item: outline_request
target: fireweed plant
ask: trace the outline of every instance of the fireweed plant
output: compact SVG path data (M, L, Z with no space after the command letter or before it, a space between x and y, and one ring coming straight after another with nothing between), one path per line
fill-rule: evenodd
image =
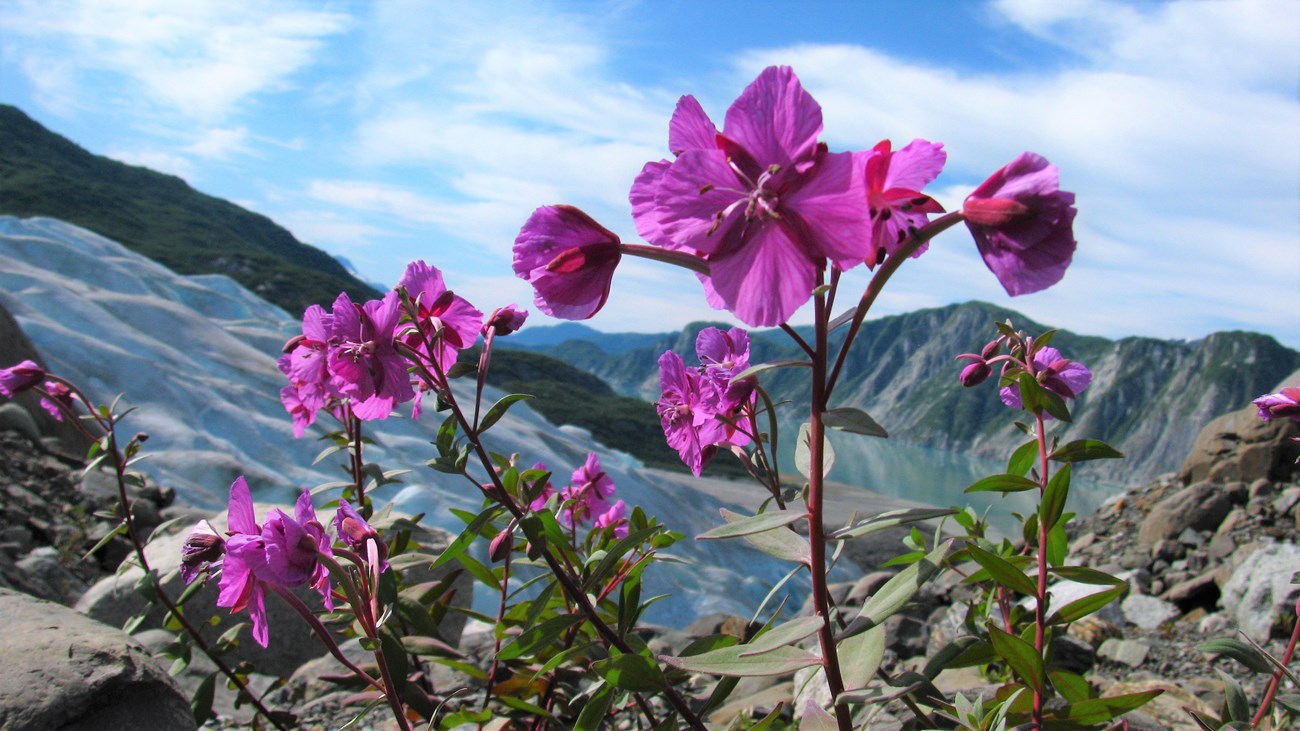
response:
M669 351L659 361L662 396L656 404L667 442L696 476L721 452L731 452L770 496L754 516L723 511L724 523L698 539L742 539L810 577L813 615L781 621L782 607L768 608L785 580L775 585L742 633L703 637L674 656L654 656L637 628L646 607L664 597L643 597L642 577L681 536L623 499L593 453L560 488L548 466L488 449L487 433L524 394L484 402L494 342L521 328L528 314L511 305L484 314L446 286L437 268L417 261L383 298L358 304L342 293L330 308L311 306L278 363L288 382L280 396L298 437L322 415L338 422L317 462L340 454L347 479L301 493L292 513L272 509L259 523L244 479L231 485L227 531L201 522L185 542L181 572L191 595L206 581L217 582L217 605L251 621L254 641L274 651L275 635L264 610L268 599L288 602L350 673L360 713L386 705L399 727L640 728L703 728L744 676L801 674L799 728L849 730L897 700L918 728L1102 727L1155 694L1100 698L1086 681L1053 665L1052 637L1126 592L1124 581L1068 562L1065 506L1073 463L1120 455L1096 440L1059 444L1050 427L1070 421L1068 403L1087 386L1092 374L1048 345L1051 332L1031 337L1005 323L982 352L962 354L961 383L973 387L999 373L1000 398L1019 414L1028 440L1010 456L1006 473L978 481L969 491L1039 491L1020 540L995 539L970 508L897 511L829 526L823 499L832 459L826 429L884 438L887 430L863 411L834 405L835 390L869 309L903 263L924 253L935 235L964 222L988 268L1012 296L1043 290L1061 280L1075 252L1073 194L1059 190L1057 169L1037 154L1023 153L975 189L959 211L947 212L923 190L941 171L947 156L941 144L917 139L897 149L887 139L864 151L834 152L821 142L822 110L788 67L765 69L729 108L720 131L692 96L681 98L669 124L670 158L646 163L628 197L641 243L628 243L572 205L543 205L526 220L514 244L514 271L535 287L537 308L558 318L590 319L606 304L621 257L638 256L685 268L699 279L707 301L752 327L778 327L803 351L800 359L751 365L748 333L740 328L701 331L692 363ZM440 418L427 467L463 479L483 497L480 511L455 511L467 527L437 554L418 544L418 520L375 509L372 492L400 477L367 460L365 427L409 403L412 419L432 409ZM951 569L974 587L961 636L915 671L882 669L886 619L900 611L924 584ZM898 572L854 613L835 605L826 576L847 541L899 524L912 526ZM777 458L777 408L759 378L776 367L806 372L811 394L795 444L796 478L782 474ZM487 671L468 662L438 635L438 623L453 610L493 626L494 654ZM993 699L947 698L933 685L939 671L975 665L1002 684ZM53 408L80 393L25 364L0 370L0 393L36 388ZM495 617L452 606L454 573L466 572L498 598ZM91 410L104 433L96 452L126 476L140 439L117 451L112 410ZM842 273L861 265L872 272L868 285L843 311ZM1051 598L1059 580L1096 585L1097 592L1060 607ZM431 665L447 665L470 677L473 687L434 687ZM340 637L354 637L374 661L354 664L339 645ZM917 526L950 516L966 534L951 538L941 524L927 537ZM335 519L318 519L314 498L335 491ZM175 602L167 605L194 645L206 648ZM787 321L812 301L813 326L797 331ZM785 709L778 707L750 728L780 727ZM278 727L286 717L257 706ZM476 364L465 353L482 338ZM227 667L231 684L247 676ZM454 570L436 580L428 569Z

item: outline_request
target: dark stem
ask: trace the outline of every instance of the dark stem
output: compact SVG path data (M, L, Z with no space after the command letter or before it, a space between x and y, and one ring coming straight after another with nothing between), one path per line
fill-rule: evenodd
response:
M1038 521L1037 570L1037 593L1035 599L1035 648L1040 658L1044 658L1046 628L1047 592L1047 550L1048 529L1040 513ZM1045 419L1041 413L1036 415L1037 436L1040 453L1040 505L1049 481L1049 452L1045 432ZM1033 699L1033 721L1035 729L1042 729L1044 708L1044 698L1042 690L1043 679L1038 677Z
M1282 668L1278 668L1273 673L1261 705L1251 722L1251 728L1257 727L1261 722L1271 707L1283 674ZM1300 609L1298 610L1297 620L1287 647L1280 664L1285 667L1290 664L1293 655L1300 639Z

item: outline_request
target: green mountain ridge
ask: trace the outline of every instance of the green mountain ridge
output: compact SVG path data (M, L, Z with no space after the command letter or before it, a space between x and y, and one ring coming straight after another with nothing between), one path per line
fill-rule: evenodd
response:
M1052 342L1065 356L1087 364L1095 380L1077 401L1074 423L1063 429L1063 439L1087 437L1106 440L1127 454L1127 459L1089 465L1086 470L1095 478L1131 484L1178 468L1202 427L1218 415L1241 408L1300 368L1300 355L1265 334L1223 331L1193 342L1134 337L1113 340L1061 330ZM847 359L832 405L862 408L888 429L895 440L983 457L1000 458L1024 441L991 383L967 390L956 380L962 366L953 359L958 353L978 351L994 334L993 323L1010 319L1018 328L1035 334L1049 328L1011 310L984 302L969 302L866 321ZM616 354L601 349L601 337L590 343L567 342L538 349L600 376L620 394L651 400L659 398L657 358L670 348L692 363L695 336L710 323L693 323L679 333L663 333L653 345ZM801 357L801 353L783 332L770 330L752 332L751 363ZM799 403L809 396L804 369L781 369L763 374L764 386L779 399ZM836 331L831 342L842 342L843 331ZM786 419L801 420L788 406Z
M379 293L356 278L326 252L298 241L291 233L265 216L195 190L180 178L95 155L43 127L14 106L0 105L0 213L22 217L43 216L70 222L118 242L182 274L223 274L296 316L312 303L328 305L344 290L355 299L370 299Z

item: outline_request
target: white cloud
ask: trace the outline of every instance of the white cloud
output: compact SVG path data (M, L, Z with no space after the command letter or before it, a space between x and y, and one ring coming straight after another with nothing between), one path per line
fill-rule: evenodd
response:
M246 153L249 149L248 142L249 135L247 129L243 127L233 129L221 128L213 128L205 130L195 142L189 146L188 151L200 157L222 160L226 159L233 155Z
M291 2L248 4L201 0L177 3L166 0L83 0L72 2L23 0L7 3L0 20L6 52L23 56L30 81L54 104L82 106L106 102L99 87L106 76L127 81L112 101L119 105L148 105L191 119L214 121L231 116L250 95L286 87L295 73L312 62L324 38L345 31L349 19L343 14L312 10L309 5ZM48 65L58 69L57 74L39 71Z

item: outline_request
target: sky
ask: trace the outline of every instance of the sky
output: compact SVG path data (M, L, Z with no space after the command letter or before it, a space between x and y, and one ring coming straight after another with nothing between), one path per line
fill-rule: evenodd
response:
M1300 348L1300 3L1295 0L1138 2L1055 0L817 2L618 0L583 2L296 2L292 0L5 0L0 19L0 98L90 151L179 176L196 188L268 216L303 240L350 261L367 281L391 287L409 261L420 258L443 270L447 285L485 311L513 302L533 310L532 324L555 324L531 306L531 287L512 276L511 247L520 227L536 206L576 204L628 242L638 241L626 194L645 162L667 158L667 122L680 95L693 94L720 127L728 105L767 65L789 65L824 109L823 139L835 151L868 149L888 137L897 149L916 137L945 143L948 167L928 191L951 210L982 180L1026 149L1059 166L1062 188L1077 193L1076 256L1062 283L1040 293L1010 299L987 270L963 227L950 230L897 272L871 316L979 299L1011 307L1044 323L1086 334L1191 339L1229 328L1261 331ZM695 319L730 320L706 305L700 284L685 270L624 257L606 308L587 324L606 332L674 330ZM861 266L845 277L846 297L856 298L869 276ZM809 321L809 305L793 321Z

